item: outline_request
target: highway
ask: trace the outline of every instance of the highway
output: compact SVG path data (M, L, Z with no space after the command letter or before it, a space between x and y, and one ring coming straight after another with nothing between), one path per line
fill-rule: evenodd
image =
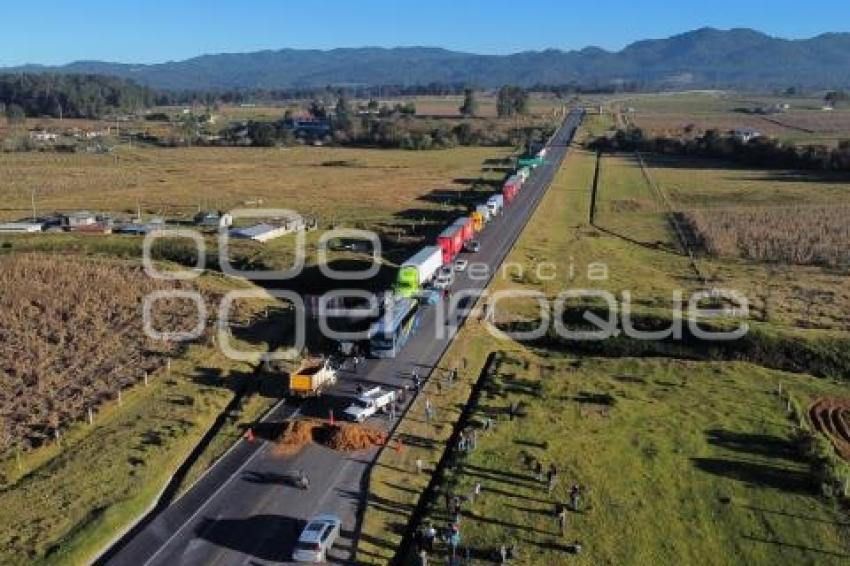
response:
M319 513L334 513L343 520L342 536L329 557L330 562L348 563L355 555L359 513L364 505L368 468L378 449L354 454L343 454L318 445L309 445L295 455L276 454L273 443L264 440L264 430L300 414L326 417L329 404L341 409L358 385L371 386L377 384L400 388L411 383L410 373L415 367L420 376L427 377L438 362L451 340L447 332L437 337L438 310L447 308L440 304L426 307L418 330L396 359L368 360L357 372L343 371L338 384L325 399L299 404L280 403L257 428L259 437L252 443L243 439L234 445L188 492L148 522L128 539L121 541L107 556L106 563L120 566L187 565L251 565L287 563L304 521ZM537 169L504 214L489 224L479 236L481 251L475 254L463 254L471 261L487 263L495 273L533 213L561 164L583 115L581 111L572 111L550 141L545 164ZM465 271L457 274L451 292L485 288L489 281L471 280ZM289 485L286 473L304 469L310 477L310 489L305 491ZM370 420L371 425L387 428L389 424L384 416Z

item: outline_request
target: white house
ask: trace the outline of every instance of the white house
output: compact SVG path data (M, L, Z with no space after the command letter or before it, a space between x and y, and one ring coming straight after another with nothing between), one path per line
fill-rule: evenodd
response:
M41 130L29 132L30 139L34 141L41 142L55 142L58 138L58 134Z
M73 213L67 214L62 217L62 225L71 228L85 226L91 226L97 223L97 219L96 215L88 211L80 211Z
M756 138L762 137L762 133L757 130L750 128L742 128L734 130L733 134L736 139L740 142L745 144Z

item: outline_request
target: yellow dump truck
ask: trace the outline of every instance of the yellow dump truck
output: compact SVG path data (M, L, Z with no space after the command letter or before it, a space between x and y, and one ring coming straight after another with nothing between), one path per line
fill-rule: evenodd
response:
M320 395L325 389L335 384L337 380L337 373L328 360L312 358L304 361L296 371L290 374L289 381L289 394L293 396L303 397Z

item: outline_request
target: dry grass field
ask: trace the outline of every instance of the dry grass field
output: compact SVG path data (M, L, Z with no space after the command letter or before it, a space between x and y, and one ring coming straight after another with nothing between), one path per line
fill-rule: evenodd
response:
M175 285L148 278L138 266L102 260L79 260L65 257L9 254L0 257L0 311L3 321L0 325L0 380L4 384L0 393L0 454L4 454L13 446L24 449L40 446L69 424L83 418L88 408L95 410L104 402L115 399L118 391L139 383L145 374L153 374L163 366L166 358L177 354L179 344L153 340L143 333L143 297L157 290L192 290L189 284ZM153 328L189 332L198 322L194 304L188 300L164 299L157 302L151 312ZM206 299L213 304L216 296L206 291Z
M750 260L841 268L850 267L850 225L846 222L850 214L850 206L836 207L819 206L802 208L750 208L741 210L727 209L697 210L686 212L685 217L697 237L700 247L710 254L722 256L740 255Z
M467 184L464 180L479 178L484 160L507 156L508 148L461 147L448 150L422 151L352 149L304 147L281 149L239 148L131 148L122 146L109 155L38 153L0 153L0 176L5 180L0 189L0 221L30 215L31 195L35 192L38 209L43 212L84 209L101 212L132 213L139 204L145 212L177 217L191 217L199 207L225 209L248 206L291 208L327 221L335 217L359 221L384 220L399 210L438 206L421 198L434 189L461 188Z

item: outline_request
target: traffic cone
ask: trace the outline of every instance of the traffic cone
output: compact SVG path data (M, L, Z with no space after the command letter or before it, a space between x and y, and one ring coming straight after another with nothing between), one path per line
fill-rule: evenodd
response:
M250 443L253 443L255 439L255 436L252 428L248 428L245 435L246 440Z

